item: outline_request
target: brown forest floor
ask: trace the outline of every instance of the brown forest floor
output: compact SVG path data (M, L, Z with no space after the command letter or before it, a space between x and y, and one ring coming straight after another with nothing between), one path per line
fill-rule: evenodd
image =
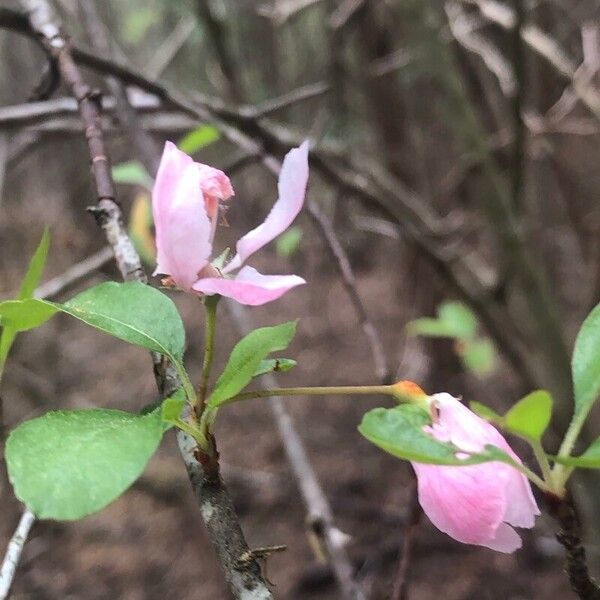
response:
M197 511L171 433L143 476L124 496L101 513L76 523L40 523L35 526L16 580L13 599L57 600L141 599L220 600L228 597ZM408 467L367 443L355 430L364 411L378 404L378 399L320 398L288 402L342 529L352 537L349 550L373 599L389 597L411 482ZM225 473L251 547L287 543L288 550L269 559L268 572L277 598L330 600L338 597L330 571L315 560L304 527L305 512L265 401L255 401L226 408L217 432ZM154 385L148 357L142 352L59 316L43 328L19 339L3 384L7 427L55 407L103 406L137 410L154 399ZM521 552L508 556L457 544L423 520L418 531L412 568L412 600L541 599L571 598L549 523L542 518ZM343 288L307 221L301 221L307 234L292 267L309 281L308 286L269 306L251 311L258 324L274 324L300 316L299 335L287 355L297 358L300 366L285 376L285 384L373 383L371 356ZM47 278L58 273L99 246L100 235L82 209L89 196L85 168L76 160L74 166L65 164L64 180L51 170L32 183L26 174L38 163L27 161L11 174L0 216L0 294L7 295L18 286L18 277L46 222L53 225L54 240ZM413 316L403 297L401 275L391 268L397 258L398 242L364 235L352 240L360 288L393 363L398 363L403 346L403 324ZM197 374L201 347L200 307L195 299L176 297L188 325L190 369ZM11 493L3 492L0 544L4 547L20 510ZM499 376L483 384L450 374L448 390L454 393L503 389ZM237 337L221 306L218 363ZM291 272L290 267L270 250L252 263L266 272ZM421 353L414 354L404 362L403 371L426 369ZM70 193L48 197L47 189L70 188ZM112 267L95 279L115 277ZM232 212L233 230L244 231Z

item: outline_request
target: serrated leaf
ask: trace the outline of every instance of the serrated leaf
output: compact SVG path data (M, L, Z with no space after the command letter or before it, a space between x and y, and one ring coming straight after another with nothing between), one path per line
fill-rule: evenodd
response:
M114 181L120 184L139 185L149 190L152 189L153 184L153 180L148 173L144 166L139 161L130 161L115 165L112 169L112 176Z
M415 405L406 404L395 407L391 409L377 408L370 411L365 414L358 429L363 436L378 447L399 458L425 464L463 466L493 461L500 461L513 464L512 459L501 450L492 446L487 446L483 452L475 454L468 453L452 444L439 441L434 438L423 430L424 426L432 424L427 411ZM457 453L468 454L466 458L457 458Z
M168 356L176 362L181 363L185 341L185 332L181 318L173 302L162 292L139 282L106 282L86 290L63 304L34 299L19 301L7 301L0 304L0 320L19 330L24 331L40 325L46 321L58 311L68 314L106 333L128 342Z
M285 358L280 358L276 359L264 359L259 364L253 375L255 377L263 375L270 372L284 372L288 371L297 365L297 361Z
M208 125L202 125L185 135L177 144L180 150L190 155L194 154L203 148L211 144L220 139L220 134L219 130L212 126Z
M288 259L298 250L303 234L302 229L296 225L288 229L277 238L275 244L277 254L282 257Z
M9 476L17 497L40 519L75 520L99 511L120 496L141 474L160 443L164 431L159 410L142 417L117 410L88 409L86 410L56 411L23 423L10 434L6 444L6 458Z
M459 354L466 368L479 376L483 376L488 374L493 370L496 360L496 352L493 343L487 338L472 340L467 340L459 342Z
M582 455L576 457L570 456L551 456L550 458L556 462L568 466L584 468L591 468L595 469L600 468L600 438L597 438Z
M600 303L591 312L583 323L576 338L572 360L572 371L575 400L575 415L582 413L587 414L600 394Z
M546 390L537 390L527 395L511 408L504 416L503 420L505 429L527 439L539 441L549 424L551 419L553 402L551 395Z
M268 354L285 349L294 337L297 322L289 322L277 326L260 328L251 332L236 344L224 369L217 381L214 389L208 401L210 407L215 408L226 403L227 401L238 393L250 382L260 363Z
M158 290L139 282L128 282L124 283L106 282L85 291L63 304L53 304L60 310L106 333L128 342L168 356L177 362L182 360L185 342L185 332L181 318L172 300Z

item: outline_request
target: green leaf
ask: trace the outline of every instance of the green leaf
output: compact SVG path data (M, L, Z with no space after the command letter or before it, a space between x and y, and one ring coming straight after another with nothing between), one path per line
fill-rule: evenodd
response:
M112 177L115 182L121 184L138 185L150 190L153 185L153 180L148 173L144 166L139 161L128 161L130 162L121 163L112 167Z
M420 318L407 323L407 334L412 336L421 335L429 337L447 337L452 338L456 337L456 328L451 323L447 323L435 318Z
M477 320L474 314L467 306L460 302L446 301L441 304L438 308L438 318L421 318L408 323L407 330L409 335L423 335L431 337L446 337L464 340L468 340L472 339L476 332L477 324Z
M194 154L203 148L211 144L220 139L220 134L219 130L212 126L208 125L202 125L185 135L177 144L180 150L190 155Z
M39 244L31 259L26 273L22 282L18 298L21 300L31 298L35 290L39 283L46 261L50 243L50 238L49 229L45 228ZM4 363L7 358L13 342L19 330L10 325L5 315L4 320L0 312L0 324L3 329L0 335L0 364ZM10 313L10 308L7 309ZM38 326L34 324L33 327Z
M163 401L161 407L161 413L163 421L174 424L180 419L181 414L186 402L186 397L184 392L181 388L171 396Z
M585 468L593 468L595 469L600 468L600 438L597 438L588 448L583 454L577 457L569 456L551 456L550 458L556 462L569 466Z
M482 376L489 374L493 370L496 360L496 352L493 343L487 338L459 342L459 354L466 368L477 375Z
M302 229L297 226L293 226L280 235L275 242L277 254L282 257L288 259L298 250L303 234Z
M251 381L261 362L268 354L285 349L294 337L297 322L289 322L277 326L260 328L253 331L246 336L235 346L223 371L217 381L214 389L208 401L209 406L215 408L223 404L238 393Z
M475 401L469 403L470 410L485 420L493 423L496 422L501 422L503 418L502 416L491 408L485 405Z
M264 359L259 364L253 375L255 377L271 372L285 372L291 369L297 365L297 361L285 358L279 358L277 359Z
M181 318L173 302L163 293L147 285L137 282L107 282L90 288L63 304L54 303L38 299L31 299L20 301L7 301L0 304L0 323L5 323L19 331L24 331L40 325L49 319L58 311L68 314L104 332L128 342L168 356L177 363L181 363L185 341L185 332Z
M27 331L40 326L50 319L58 310L56 306L49 302L37 299L30 299L21 300L10 300L0 303L0 324L11 329L15 332Z
M438 314L441 321L450 324L454 327L456 337L462 339L467 339L471 338L475 335L477 327L477 319L472 311L463 302L447 301L441 304L438 309Z
M551 395L546 390L537 390L527 395L511 408L504 416L504 428L524 438L539 441L549 424L551 419L553 402Z
M128 43L137 47L142 43L143 38L147 35L150 28L157 23L160 18L155 6L149 5L145 6L135 6L135 9L125 13L123 20L119 21L122 38Z
M217 258L212 261L212 265L216 268L222 270L225 265L225 263L227 260L230 252L230 248L228 246Z
M575 415L582 413L587 414L600 393L600 303L591 312L583 323L576 339L572 359L572 373L574 386L575 404Z
M501 450L492 446L487 446L484 452L475 454L467 453L452 444L439 441L423 431L423 427L432 423L428 413L421 407L406 404L395 407L391 409L377 408L370 411L365 414L358 429L363 436L377 446L399 458L425 464L450 465L461 466L492 461L500 461L512 464L513 460ZM455 457L459 452L470 455L464 459Z
M31 259L25 276L22 282L20 292L18 299L22 300L33 297L33 294L39 283L44 269L48 253L50 242L50 236L49 229L45 228L40 242L34 254Z
M88 409L84 410L56 411L23 423L10 434L6 444L6 458L10 480L17 497L40 519L75 520L99 511L121 495L141 474L160 443L163 432L160 410L144 416L140 416L117 410Z
M168 356L176 362L181 363L185 344L185 332L181 318L172 300L158 290L139 282L128 282L124 283L106 282L85 291L63 304L53 304L56 308L98 329L125 341Z

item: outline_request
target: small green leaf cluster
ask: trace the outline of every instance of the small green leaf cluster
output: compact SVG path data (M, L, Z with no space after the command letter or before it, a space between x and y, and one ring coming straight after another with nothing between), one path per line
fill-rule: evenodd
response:
M445 301L440 304L437 311L437 318L421 318L414 320L407 324L407 331L409 335L420 335L430 337L442 337L456 340L455 350L468 370L479 376L485 376L493 370L496 362L496 351L490 338L477 336L478 321L474 313L463 302L451 301Z

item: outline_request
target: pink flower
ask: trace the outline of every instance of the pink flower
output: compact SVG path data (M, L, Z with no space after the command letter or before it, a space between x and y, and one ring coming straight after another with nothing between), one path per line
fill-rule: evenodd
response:
M152 194L154 222L156 230L157 264L154 274L167 275L173 283L184 291L206 295L218 294L232 298L243 304L260 305L275 300L292 288L306 282L296 275L263 275L250 266L242 266L248 257L274 239L289 227L303 206L308 176L308 143L304 142L299 148L292 149L286 156L281 169L278 186L279 197L263 223L242 237L236 244L236 256L220 271L210 263L218 218L219 203L235 195L229 179L222 171L197 163L171 143L166 142ZM238 269L237 275L231 274Z
M540 514L527 478L510 465L498 461L476 465L462 466L441 466L412 463L417 476L419 501L424 511L435 526L460 542L484 546L502 552L512 552L521 547L521 538L511 526L533 528L535 516ZM501 434L491 425L473 413L457 399L446 393L441 393L431 396L440 415L427 430L438 440L452 443L466 452L480 452L488 444L498 447L520 463L520 461Z

